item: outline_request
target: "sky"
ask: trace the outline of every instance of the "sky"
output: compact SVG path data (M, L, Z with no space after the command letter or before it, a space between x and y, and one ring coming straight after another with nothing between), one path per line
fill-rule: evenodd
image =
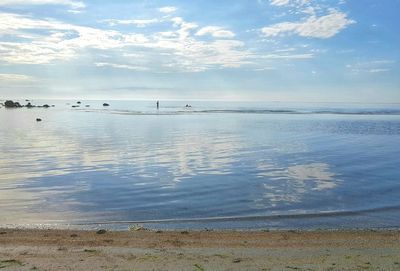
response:
M169 0L105 1L93 0L0 0L0 99L13 98L105 99L194 100L330 102L400 103L400 0L205 0L199 1Z

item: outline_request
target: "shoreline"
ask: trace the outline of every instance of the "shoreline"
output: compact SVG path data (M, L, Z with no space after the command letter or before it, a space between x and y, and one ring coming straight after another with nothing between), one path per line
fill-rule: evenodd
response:
M298 230L261 231L231 230L180 230L149 230L138 228L126 231L62 230L48 229L0 229L0 268L7 270L378 270L400 270L400 230L316 230L310 231Z

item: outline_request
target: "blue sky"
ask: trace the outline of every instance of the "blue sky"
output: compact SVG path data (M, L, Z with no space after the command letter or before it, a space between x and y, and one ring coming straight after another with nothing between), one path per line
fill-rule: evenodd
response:
M0 0L0 98L64 98L97 99L207 99L218 100L375 102L400 102L400 33L399 26L400 0L270 0L168 1L146 0L141 1L59 0Z

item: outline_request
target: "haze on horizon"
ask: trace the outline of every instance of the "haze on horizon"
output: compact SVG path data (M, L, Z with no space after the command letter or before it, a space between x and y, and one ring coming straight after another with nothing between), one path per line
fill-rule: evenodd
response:
M122 99L186 99L278 101L391 102L400 102L400 59L399 0L378 1L368 0L253 0L219 1L145 0L141 1L51 0L0 0L0 98L37 98Z

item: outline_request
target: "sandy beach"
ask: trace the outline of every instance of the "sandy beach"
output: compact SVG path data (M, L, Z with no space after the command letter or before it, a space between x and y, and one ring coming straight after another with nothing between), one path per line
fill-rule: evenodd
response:
M298 231L258 232L226 231L149 231L145 230L99 233L95 231L2 229L0 233L0 269L7 270L199 270L400 270L400 231L320 231L304 232Z

